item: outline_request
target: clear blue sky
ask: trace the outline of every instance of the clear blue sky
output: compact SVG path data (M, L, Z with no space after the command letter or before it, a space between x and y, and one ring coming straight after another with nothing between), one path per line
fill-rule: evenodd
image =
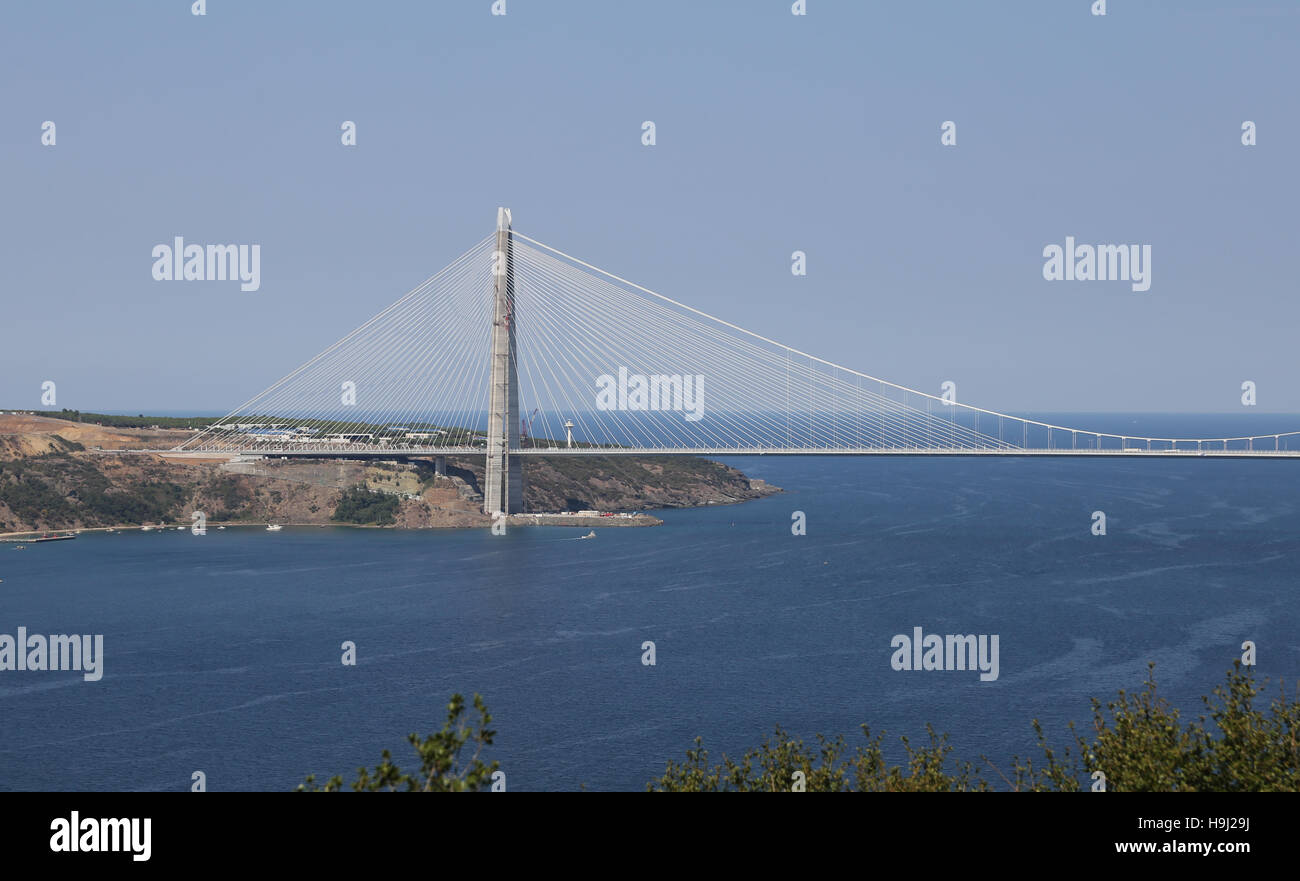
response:
M0 16L0 407L38 407L42 381L57 381L60 405L83 409L223 411L236 406L394 300L492 229L497 205L511 206L518 230L713 314L850 367L934 393L950 378L965 402L1008 410L1240 411L1240 382L1257 382L1260 410L1300 411L1295 352L1300 313L1295 267L1300 3L1110 0L1106 18L1089 15L1090 0L891 2L808 1L808 16L792 17L788 0L508 0L508 16L490 16L491 1L277 3L209 0L207 17L192 17L187 0L7 4ZM1081 242L1151 244L1153 287L1044 281L1042 248L1071 234ZM260 243L263 285L154 282L150 249L179 235L194 243ZM808 252L808 277L790 275L792 250ZM939 145L942 121L958 123L958 146ZM340 145L342 121L358 123L358 147ZM1240 145L1242 120L1258 124L1258 146ZM641 146L642 121L657 122L657 146ZM57 146L40 145L42 121L57 123Z

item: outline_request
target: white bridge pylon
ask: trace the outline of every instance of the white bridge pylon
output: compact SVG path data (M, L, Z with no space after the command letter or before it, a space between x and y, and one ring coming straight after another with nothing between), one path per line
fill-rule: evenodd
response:
M1239 437L1163 438L1128 435L1046 423L950 401L818 358L671 299L507 228L490 234L386 309L171 452L366 458L488 453L491 400L492 351L510 339L513 389L502 437L507 456L700 454L943 455L1300 456L1300 431ZM494 292L501 272L509 273L514 305L503 311Z

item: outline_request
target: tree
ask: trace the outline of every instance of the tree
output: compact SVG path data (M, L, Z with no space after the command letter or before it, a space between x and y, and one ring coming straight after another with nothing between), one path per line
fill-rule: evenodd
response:
M430 734L422 741L414 732L407 737L421 761L419 773L407 774L395 765L388 750L382 751L382 760L371 773L364 767L358 768L358 779L347 785L356 792L394 791L451 792L478 791L491 785L493 773L499 768L497 761L486 764L479 757L483 748L491 745L496 732L489 728L491 718L480 695L475 694L473 704L479 718L469 723L465 722L466 706L461 694L453 694L449 703L447 719L441 730ZM342 776L334 776L321 785L316 782L315 775L310 775L296 790L300 792L341 792L345 785ZM473 755L461 765L461 754L469 743L473 745Z
M1178 710L1158 694L1152 663L1143 690L1132 694L1122 690L1108 704L1092 699L1094 740L1072 733L1077 753L1067 747L1061 759L1048 744L1038 719L1031 723L1044 757L1040 765L1014 758L1010 777L985 760L1008 790L1019 791L1080 791L1082 776L1103 772L1107 791L1300 791L1300 692L1289 701L1282 687L1265 712L1254 705L1263 688L1238 660L1211 696L1202 698L1208 714L1184 726ZM724 791L990 791L1000 787L981 776L970 762L949 762L952 747L927 724L928 741L918 747L901 737L906 757L905 765L890 765L884 755L883 736L862 725L865 742L850 753L843 737L818 736L812 746L776 727L774 734L736 760L725 755L713 766L698 736L683 762L668 761L664 776L647 784L647 791L719 792ZM403 773L386 750L373 772L362 767L349 787L355 791L476 791L489 787L499 764L480 760L482 749L492 744L495 733L481 695L473 696L477 720L466 721L466 703L460 694L451 697L445 726L422 740L413 733L407 738L421 760L418 773ZM297 791L341 791L345 785L340 775L318 785L313 774ZM462 763L461 754L472 744L474 753Z
M1300 791L1300 694L1289 702L1283 689L1271 703L1267 714L1254 705L1264 687L1255 682L1253 671L1236 661L1224 684L1202 699L1208 714L1184 726L1178 710L1158 694L1152 663L1143 691L1131 694L1123 690L1105 706L1092 699L1094 740L1079 736L1070 724L1077 752L1066 749L1061 759L1048 744L1038 719L1031 723L1044 759L1040 765L1014 758L1010 777L983 758L1007 789L1014 791L1080 791L1081 777L1104 773L1107 791ZM664 776L647 785L649 791L789 791L800 784L808 791L986 791L999 788L964 761L948 769L949 743L928 725L929 744L918 747L901 738L907 758L905 767L887 765L880 741L865 725L861 728L868 742L849 755L842 736L832 740L818 734L816 751L791 738L780 728L759 747L747 751L738 762L723 755L721 764L710 766L700 737L681 763L669 761Z
M1146 688L1139 694L1127 695L1121 690L1118 700L1108 703L1109 720L1096 699L1092 701L1096 740L1089 745L1083 738L1077 738L1086 771L1101 771L1106 775L1108 791L1295 791L1300 788L1300 700L1288 701L1281 685L1267 715L1254 705L1264 688L1254 680L1253 670L1236 661L1225 682L1202 699L1209 716L1184 727L1179 724L1179 712L1157 695L1153 664L1149 666Z
M398 500L394 495L371 492L362 485L356 485L343 492L335 511L331 518L333 521L363 524L389 525L395 522L399 506Z
M748 750L738 762L723 755L721 764L710 768L701 738L695 738L695 749L687 750L685 763L668 762L665 775L647 785L647 791L706 792L735 791L739 792L818 791L924 792L951 791L982 791L991 788L977 777L970 763L957 763L950 774L945 768L952 748L947 741L947 735L937 735L932 726L927 726L929 745L913 746L906 737L901 738L907 757L907 769L888 765L882 748L883 732L873 736L868 726L860 726L867 743L848 755L843 735L831 739L819 734L815 751L799 740L790 738L781 727L758 748Z

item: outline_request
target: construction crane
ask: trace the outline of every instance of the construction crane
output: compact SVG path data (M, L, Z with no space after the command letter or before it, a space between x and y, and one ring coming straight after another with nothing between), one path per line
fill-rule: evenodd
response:
M535 419L538 413L540 408L535 408L527 418L521 420L521 442L528 440L532 423Z

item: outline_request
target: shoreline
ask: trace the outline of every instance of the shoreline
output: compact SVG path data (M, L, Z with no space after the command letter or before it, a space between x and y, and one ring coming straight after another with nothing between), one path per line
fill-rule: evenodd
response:
M526 514L509 515L508 526L580 528L641 528L662 525L662 520L647 514L623 517L616 514L609 517L564 517L558 514ZM0 543L17 543L33 541L45 535L53 536L88 533L144 532L147 525L149 532L191 531L192 525L176 524L131 524L117 526L70 528L0 533ZM464 526L438 526L406 527L391 525L344 523L303 523L285 522L277 524L284 528L310 528L321 529L336 528L389 530L411 532L434 530L455 530L492 529L491 520L480 525ZM250 523L242 521L208 521L206 528L249 529L268 531L265 523ZM547 522L538 518L555 518L555 522Z
M446 475L430 474L427 463L322 461L246 463L236 468L198 460L169 461L164 457L115 457L109 461L99 454L152 438L159 431L107 427L46 417L0 414L0 463L13 459L30 472L33 490L9 492L16 479L7 474L0 482L0 543L27 542L49 536L193 528L192 512L216 509L229 520L208 516L206 527L261 529L270 523L295 528L345 527L413 530L492 528L494 518L483 513L481 463L455 459ZM783 491L722 462L695 456L669 462L593 458L530 462L530 513L509 515L506 526L561 526L585 529L663 525L657 511L736 505ZM396 510L389 501L373 511L375 501L354 495L358 488L399 498ZM334 513L361 519L384 517L386 524L334 521ZM131 522L113 522L120 515L148 517Z

